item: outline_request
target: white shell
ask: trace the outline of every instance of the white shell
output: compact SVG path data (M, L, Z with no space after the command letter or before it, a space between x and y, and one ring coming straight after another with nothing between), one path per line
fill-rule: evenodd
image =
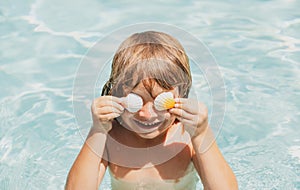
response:
M172 92L164 92L160 94L155 98L154 103L155 109L159 111L166 110L171 108L174 107L175 102L174 97Z
M127 95L123 100L124 107L130 112L132 113L136 112L141 109L143 105L143 101L141 97L135 94L131 93Z

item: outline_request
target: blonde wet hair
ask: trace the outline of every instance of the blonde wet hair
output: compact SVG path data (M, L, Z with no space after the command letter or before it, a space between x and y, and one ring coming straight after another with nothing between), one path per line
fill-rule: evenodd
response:
M102 95L112 95L121 97L126 95L142 81L148 91L151 91L154 85L157 84L164 89L171 90L178 86L179 93L181 97L187 97L192 83L192 79L190 69L188 56L186 54L181 44L173 37L165 33L153 31L145 31L147 32L136 33L127 38L124 42L122 42L114 56L112 63L110 78L103 87L102 91Z

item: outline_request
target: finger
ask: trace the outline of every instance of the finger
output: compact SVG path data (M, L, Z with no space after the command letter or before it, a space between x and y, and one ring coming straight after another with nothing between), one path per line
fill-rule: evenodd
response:
M104 115L104 114L115 113L121 114L122 112L122 111L112 106L106 106L98 108L97 109L97 113Z
M99 120L101 121L105 121L103 122L109 121L115 118L120 116L120 114L116 113L108 113L110 114L100 115L99 116Z
M112 101L112 106L116 108L122 112L124 111L124 108L119 101Z
M176 103L183 104L181 103L185 103L189 100L186 98L176 98L174 99Z
M169 110L170 113L176 116L179 120L183 121L187 124L191 125L196 126L196 127L200 125L206 120L207 120L207 116L206 118L205 115L200 116L198 115L194 115L184 111L185 110L174 108L173 108Z
M176 98L175 101L176 102L174 107L177 108L179 108L184 110L190 113L195 115L199 113L201 109L201 106L199 106L203 104L198 103L198 101L190 99L182 98Z
M125 108L121 105L121 101L120 98L119 98L112 96L105 96L101 97L97 99L96 98L95 105L97 108L105 106L112 106L116 108L121 111L125 110L123 109Z
M116 102L120 104L121 102L122 104L122 99L118 97L112 96L101 96L101 98L105 99L103 100L108 100Z
M178 118L177 118L183 125L183 126L192 128L196 128L194 123L193 122L193 121L180 117Z
M113 112L113 106L108 102L101 100L103 101L97 101L99 102L95 101L92 105L92 109L93 113L102 113ZM114 109L116 109L115 107ZM109 110L110 108L110 112Z
M193 103L191 100L184 98L176 98L175 101L175 106L173 107L183 109L190 113L195 114L197 113L197 109L194 108L198 106L194 106L196 105L199 103L196 104L193 100Z
M196 117L195 116L189 113L182 109L177 108L173 108L169 110L170 113L175 115L177 117L184 118L190 120L194 118L192 117Z
M199 129L203 129L201 131L206 128L200 128L195 125L194 121L185 119L183 118L178 118L178 120L182 123L184 130L188 132L191 136L192 137L197 134L199 133Z

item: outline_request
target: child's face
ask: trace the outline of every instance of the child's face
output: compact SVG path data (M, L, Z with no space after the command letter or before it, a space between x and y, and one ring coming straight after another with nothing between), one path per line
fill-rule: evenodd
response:
M167 91L162 88L159 85L155 84L151 92L147 91L142 82L138 86L134 88L131 92L140 96L143 100L143 106L140 110L135 113L131 113L126 110L124 112L121 116L122 124L128 129L136 133L140 137L148 139L152 139L158 136L166 131L175 121L175 117L166 110L162 111L159 111L154 108L154 99L161 93ZM174 94L174 97L178 97L177 89L173 90L169 90Z

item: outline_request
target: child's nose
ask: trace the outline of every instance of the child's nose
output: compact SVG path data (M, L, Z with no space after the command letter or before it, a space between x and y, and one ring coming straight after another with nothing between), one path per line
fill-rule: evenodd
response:
M145 118L145 119L149 119L155 117L157 117L157 114L154 109L154 105L153 102L146 102L148 103L144 104L140 111L138 112L139 116Z

